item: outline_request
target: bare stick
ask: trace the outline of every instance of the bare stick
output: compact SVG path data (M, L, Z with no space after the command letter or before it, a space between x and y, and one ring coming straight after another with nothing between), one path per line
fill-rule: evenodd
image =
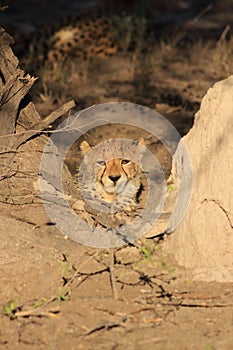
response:
M51 113L40 122L33 125L32 129L35 130L43 130L50 127L57 119L63 115L68 111L75 106L75 102L72 100L70 100L57 109Z
M217 46L219 46L223 43L225 39L227 34L229 31L231 27L230 25L227 25L224 29L220 36L220 37L217 42Z
M51 124L56 120L63 115L68 111L75 106L75 101L71 100L51 113L51 114L41 121L33 125L32 129L24 133L22 133L16 143L16 148L17 148L27 141L47 128L51 127ZM17 134L15 134L15 137L17 137Z
M109 256L110 258L110 265L109 263L110 274L111 288L112 286L113 296L114 300L118 300L118 293L116 284L116 280L114 271L115 255L115 249L113 248L111 249L110 250Z
M213 4L210 4L202 10L192 21L193 23L194 21L194 23L199 21L203 15L204 15L213 8Z

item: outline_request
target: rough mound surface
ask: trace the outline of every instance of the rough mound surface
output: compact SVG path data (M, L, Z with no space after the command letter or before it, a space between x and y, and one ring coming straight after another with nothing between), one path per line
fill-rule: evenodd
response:
M227 79L216 83L213 88L209 89L206 95L203 99L200 110L196 115L194 125L190 132L183 139L183 140L188 149L192 161L194 180L192 198L186 215L180 226L169 238L165 244L165 249L174 252L175 258L179 264L187 268L194 269L195 275L197 279L205 280L226 281L233 281L233 203L232 198L233 194L232 181L233 165L232 161L233 145L233 120L233 102L232 98L233 92L233 75Z

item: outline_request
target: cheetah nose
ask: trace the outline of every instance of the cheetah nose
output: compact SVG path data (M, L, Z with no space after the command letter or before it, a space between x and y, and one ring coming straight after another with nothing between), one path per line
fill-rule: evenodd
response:
M121 175L110 175L108 176L111 181L115 183L120 179Z

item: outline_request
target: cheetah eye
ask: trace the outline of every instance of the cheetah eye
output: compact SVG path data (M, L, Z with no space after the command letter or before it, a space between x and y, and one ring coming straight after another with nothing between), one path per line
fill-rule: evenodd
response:
M98 162L97 160L97 164L101 166L105 166L106 164L107 163L103 160L99 160Z
M130 163L130 160L126 159L122 159L121 163L122 165L126 165L126 164Z

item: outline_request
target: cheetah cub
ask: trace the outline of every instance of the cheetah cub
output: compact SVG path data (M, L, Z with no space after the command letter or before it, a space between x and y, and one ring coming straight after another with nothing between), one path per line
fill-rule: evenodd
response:
M127 143L123 138L122 141L118 141L122 139L114 139L103 142L101 146L92 148L87 141L83 141L80 146L81 151L84 158L82 166L82 171L83 175L81 178L82 186L81 190L83 190L84 196L91 197L106 203L108 207L113 207L118 210L126 210L138 204L140 195L143 189L142 178L142 171L139 165L142 155L142 147L140 148L144 143L143 139L136 141L127 140ZM130 159L136 159L136 163Z

